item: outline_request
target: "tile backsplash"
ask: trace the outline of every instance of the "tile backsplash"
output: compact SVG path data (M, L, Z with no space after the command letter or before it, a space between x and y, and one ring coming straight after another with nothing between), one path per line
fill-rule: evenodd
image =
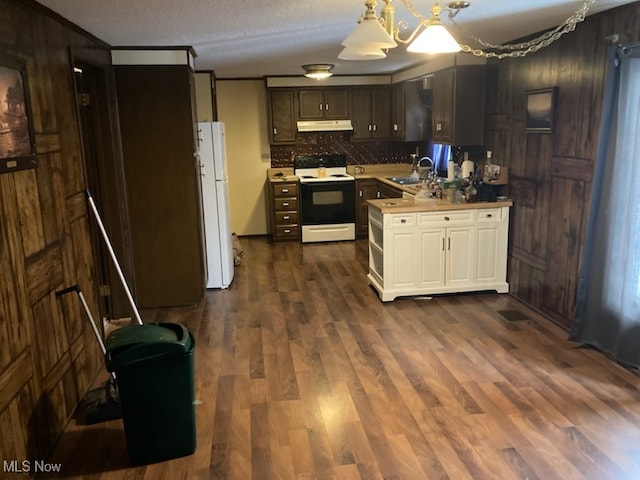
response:
M351 132L310 132L297 134L295 145L271 145L271 168L292 167L294 156L299 155L324 154L345 154L349 165L363 164L410 163L410 154L416 152L416 148L419 148L420 155L427 155L428 142L420 143L410 143L387 141L370 141L354 142L350 140Z

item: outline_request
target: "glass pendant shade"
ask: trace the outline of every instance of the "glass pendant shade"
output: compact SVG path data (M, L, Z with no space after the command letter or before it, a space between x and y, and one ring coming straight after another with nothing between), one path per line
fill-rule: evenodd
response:
M379 48L375 48L345 47L338 56L339 59L344 60L371 60L382 59L386 57L386 54Z
M451 35L442 24L431 24L408 46L407 51L415 53L429 53L433 54L442 53L452 53L459 52L461 49L459 44Z
M376 19L370 19L364 18L348 36L343 40L342 46L349 47L366 48L370 50L394 48L398 45L393 38L389 35L380 22Z

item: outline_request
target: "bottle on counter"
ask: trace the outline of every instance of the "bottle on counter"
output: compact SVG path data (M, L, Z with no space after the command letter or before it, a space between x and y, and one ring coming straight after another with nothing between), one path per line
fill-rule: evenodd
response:
M447 170L447 181L452 182L456 180L456 169L457 165L454 160L453 157L453 153L451 153L448 161Z
M487 150L486 155L486 160L484 168L483 177L484 181L490 181L492 172L492 152L491 150Z

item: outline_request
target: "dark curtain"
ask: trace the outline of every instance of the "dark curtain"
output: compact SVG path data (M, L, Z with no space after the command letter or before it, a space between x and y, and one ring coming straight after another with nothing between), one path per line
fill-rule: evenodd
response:
M608 56L599 144L593 180L591 204L582 267L578 285L576 311L570 335L571 340L594 346L627 366L640 367L640 57L640 43L631 45L610 47Z

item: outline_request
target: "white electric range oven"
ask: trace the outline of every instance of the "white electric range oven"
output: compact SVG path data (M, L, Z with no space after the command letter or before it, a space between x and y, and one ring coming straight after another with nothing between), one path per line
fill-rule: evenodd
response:
M347 173L346 155L318 155L296 156L294 160L294 172L299 178L300 184L302 243L350 240L355 240L355 213L356 209L355 186L355 178Z

